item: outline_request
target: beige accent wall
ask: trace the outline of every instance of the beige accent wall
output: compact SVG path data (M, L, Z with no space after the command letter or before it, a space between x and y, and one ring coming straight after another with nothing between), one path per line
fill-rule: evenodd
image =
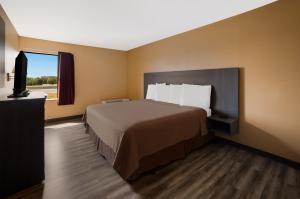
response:
M128 51L128 94L130 98L138 99L143 97L143 73L148 72L199 69L231 67L241 67L240 109L241 113L240 132L237 136L218 135L228 139L288 158L300 162L300 44L300 1L292 0L283 0L232 18L162 40L145 46Z
M56 42L20 37L20 50L35 52L50 53L56 53L59 51L74 53L75 69L75 105L57 106L57 100L47 100L45 108L46 114L46 119L76 115L84 113L86 106L95 103L99 102L103 99L114 98L122 98L127 96L127 56L126 52L122 51L113 50L68 44Z
M0 15L3 20L4 20L5 24L5 64L4 66L0 66L0 95L2 94L6 95L12 93L13 81L6 81L6 73L11 73L14 67L14 62L16 55L17 57L19 46L19 40L18 35L14 27L7 16L0 4Z

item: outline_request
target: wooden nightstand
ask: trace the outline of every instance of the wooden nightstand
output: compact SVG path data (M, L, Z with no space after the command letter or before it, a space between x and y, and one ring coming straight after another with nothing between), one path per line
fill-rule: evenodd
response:
M238 133L239 129L239 123L237 118L222 117L215 115L213 115L209 117L208 116L207 121L209 131L218 132L229 134L234 134Z

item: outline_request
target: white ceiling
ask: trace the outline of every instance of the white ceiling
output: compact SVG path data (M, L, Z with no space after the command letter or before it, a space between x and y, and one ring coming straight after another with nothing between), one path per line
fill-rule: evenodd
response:
M62 42L121 50L127 50L162 39L230 17L262 6L275 1L276 0L0 0L1 4L20 35L23 36Z

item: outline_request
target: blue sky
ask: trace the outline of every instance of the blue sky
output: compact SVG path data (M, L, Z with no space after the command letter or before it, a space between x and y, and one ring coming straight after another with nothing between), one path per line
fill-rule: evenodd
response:
M28 60L27 73L27 77L32 77L51 76L57 76L57 72L58 56L52 55L39 54L29 53L25 53L26 56Z

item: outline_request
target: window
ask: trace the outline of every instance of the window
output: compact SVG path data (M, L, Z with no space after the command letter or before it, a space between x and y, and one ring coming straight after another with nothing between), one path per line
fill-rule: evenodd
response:
M57 98L57 84L58 62L58 56L56 55L45 54L26 52L25 54L28 60L27 71L27 88L31 91L40 91L45 93L48 94L47 100L48 99L53 99Z

